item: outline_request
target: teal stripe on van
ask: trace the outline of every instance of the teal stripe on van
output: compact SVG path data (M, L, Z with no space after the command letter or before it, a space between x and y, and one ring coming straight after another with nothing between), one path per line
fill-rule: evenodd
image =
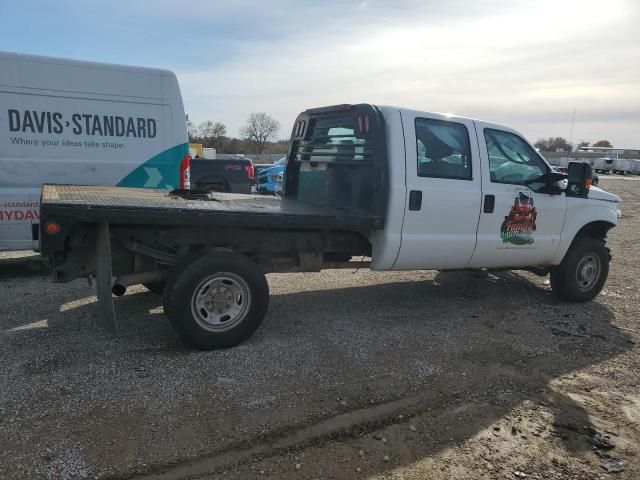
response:
M182 160L189 152L188 144L184 143L166 150L155 156L136 168L120 181L117 186L128 187L142 187L147 188L170 189L178 188L179 184L179 174L180 164Z

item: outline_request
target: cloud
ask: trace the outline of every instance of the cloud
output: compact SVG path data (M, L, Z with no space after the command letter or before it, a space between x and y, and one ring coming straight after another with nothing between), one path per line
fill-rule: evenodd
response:
M463 15L438 2L437 8L393 9L368 5L365 22L346 21L341 17L344 7L330 14L335 3L314 12L313 21L275 41L248 45L224 67L178 73L187 109L194 120L209 118L226 122L233 135L252 111L265 111L279 119L284 128L280 135L286 137L296 115L305 108L338 103L366 102L399 105L426 110L447 111L509 124L529 137L565 135L573 106L578 110L575 133L585 138L608 137L615 143L631 143L630 129L619 127L630 122L638 129L638 117L632 113L640 110L640 62L629 61L638 56L637 34L632 20L637 11L630 1L611 0L604 11L597 1L564 1L520 2L513 8L486 9L480 16Z

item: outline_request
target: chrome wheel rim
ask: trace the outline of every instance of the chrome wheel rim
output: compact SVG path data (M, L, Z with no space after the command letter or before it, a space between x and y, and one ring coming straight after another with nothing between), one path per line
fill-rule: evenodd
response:
M598 256L593 254L590 254L583 257L577 265L576 274L576 280L579 291L585 292L591 290L600 278L601 270L600 260Z
M208 331L219 332L230 330L244 319L250 307L251 301L250 289L246 281L238 275L228 272L221 272L212 275L201 281L194 291L191 301L191 310L194 318L200 327Z

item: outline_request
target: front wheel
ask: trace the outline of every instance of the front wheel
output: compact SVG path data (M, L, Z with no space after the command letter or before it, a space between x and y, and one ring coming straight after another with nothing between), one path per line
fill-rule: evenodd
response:
M197 348L208 350L235 346L251 336L260 325L266 313L269 299L268 285L265 277L256 264L246 256L231 252L220 252L198 257L177 271L172 277L164 293L164 309L173 327L185 342Z
M583 237L574 241L561 264L552 269L550 279L553 292L562 299L574 302L585 302L591 300L600 293L607 279L609 268L609 253L603 240L591 237Z

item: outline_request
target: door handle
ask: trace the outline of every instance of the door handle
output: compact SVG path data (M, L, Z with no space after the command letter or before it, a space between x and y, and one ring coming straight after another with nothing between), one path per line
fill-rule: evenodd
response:
M484 200L484 210L483 208L484 213L492 213L494 212L495 202L495 196L493 195L485 195Z
M410 191L409 202L409 210L413 211L417 211L421 209L422 199L422 191L412 190Z

